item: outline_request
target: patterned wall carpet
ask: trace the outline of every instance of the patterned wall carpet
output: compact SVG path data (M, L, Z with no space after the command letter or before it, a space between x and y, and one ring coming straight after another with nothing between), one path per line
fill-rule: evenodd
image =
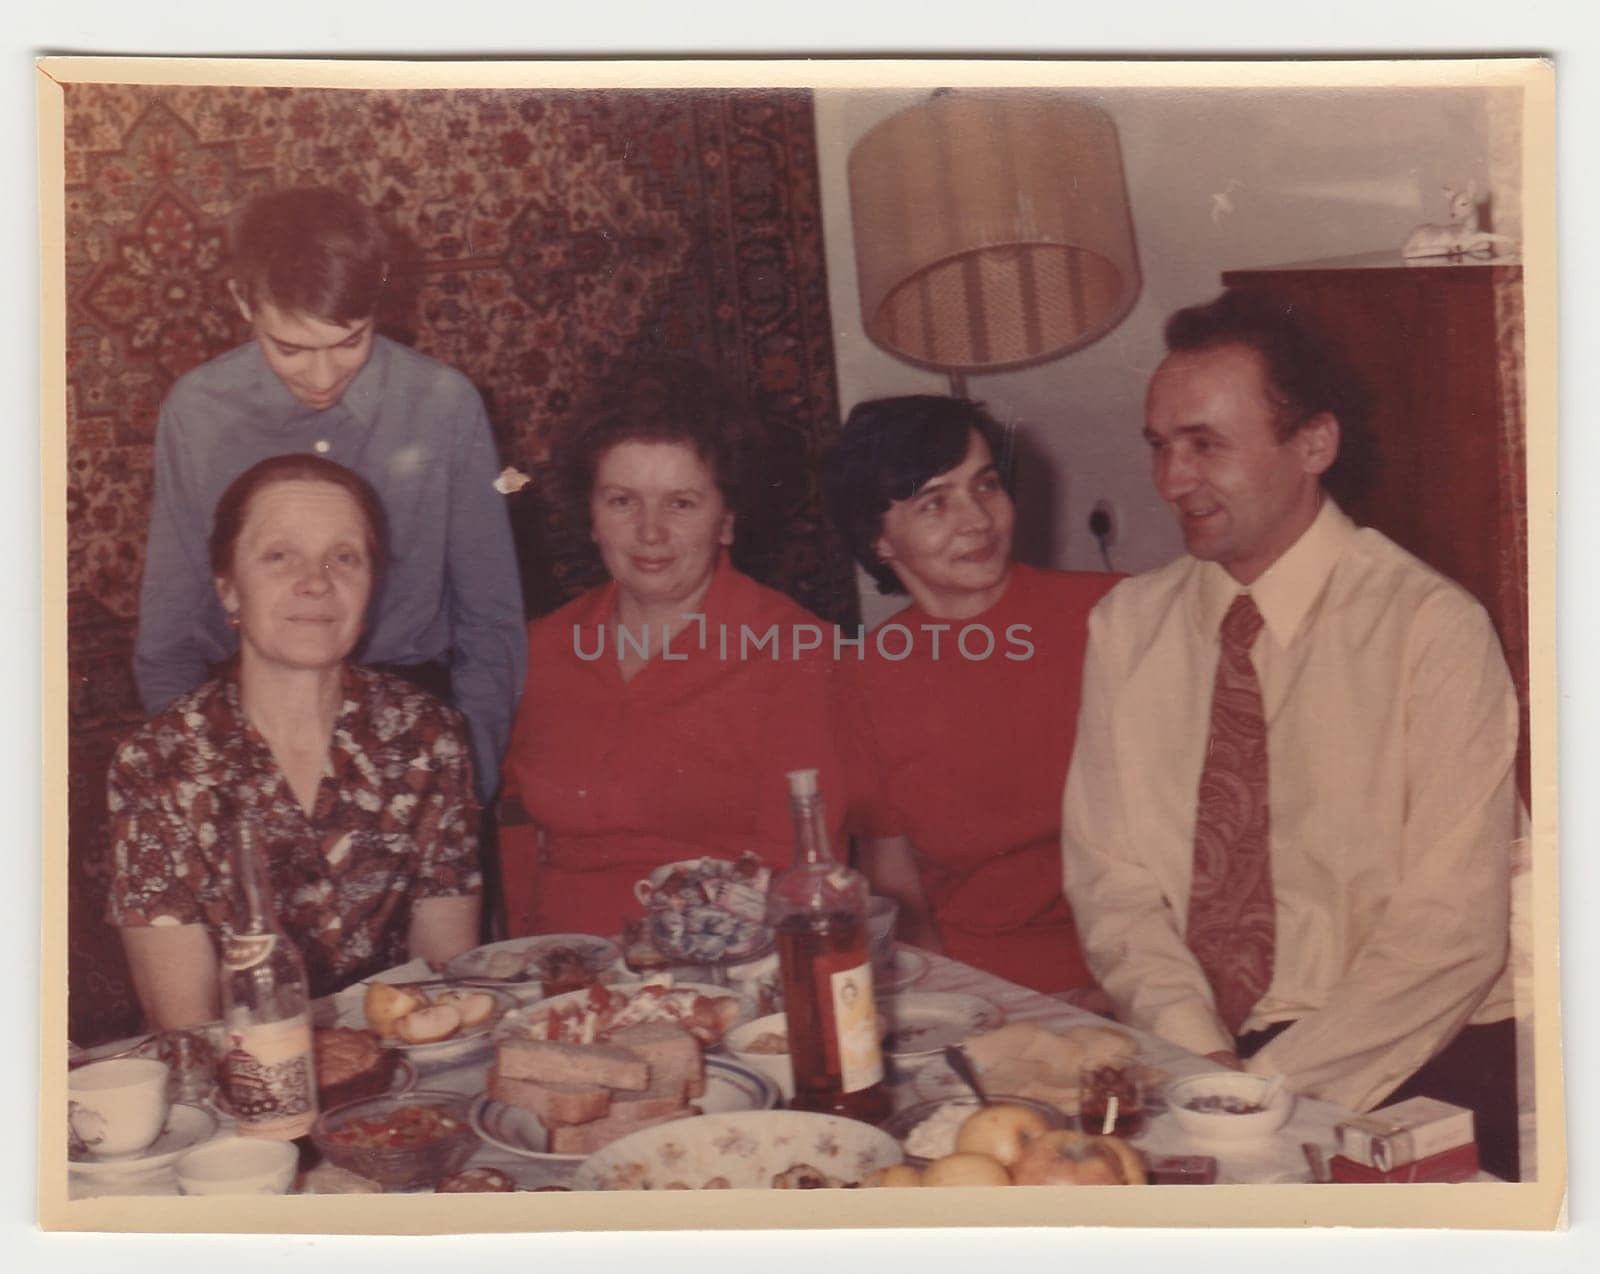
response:
M117 942L100 917L107 867L102 784L111 749L139 718L129 662L150 493L150 459L159 404L175 377L246 338L226 294L226 219L252 193L295 184L343 187L379 209L402 246L383 329L469 374L485 397L504 459L541 478L513 502L530 613L547 610L595 578L595 562L548 500L548 464L583 397L632 362L665 353L696 359L746 396L759 423L765 531L742 538L735 559L829 620L854 622L856 601L847 557L824 525L811 474L816 453L838 425L810 98L805 92L370 91L69 85L65 91L68 336L70 787L70 1035L82 1044L137 1030L138 1018Z

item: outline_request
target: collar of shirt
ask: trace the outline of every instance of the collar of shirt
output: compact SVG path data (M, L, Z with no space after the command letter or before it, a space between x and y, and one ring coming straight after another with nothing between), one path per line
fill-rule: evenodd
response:
M367 430L375 423L379 411L390 353L387 341L374 333L371 353L366 363L338 402L319 411L300 402L267 363L258 342L252 342L256 394L260 407L260 420L282 428L302 426L314 419L325 420L342 410Z
M1331 498L1324 495L1319 513L1301 537L1251 585L1244 589L1219 563L1199 562L1191 597L1191 609L1197 627L1215 643L1228 608L1240 592L1250 592L1278 648L1288 647L1327 583L1356 527Z
M330 737L329 750L319 782L319 795L310 819L326 818L328 801L327 779L335 780L335 794L346 780L352 760L352 743L364 735L365 696L357 682L361 674L347 661L341 668L341 702ZM245 767L257 775L277 777L287 786L287 781L269 743L250 721L243 708L237 665L222 673L222 703L225 720L217 723L227 731L219 736L223 747L243 749L234 753L235 764Z
M984 624L994 629L1013 613L1027 610L1033 589L1041 572L1023 563L1011 561L1004 590L991 606L977 614L956 620L933 616L914 602L902 610L892 614L879 624L897 623L902 625L943 624L952 628L960 628L970 624Z
M732 564L726 548L720 554L708 588L696 609L682 614L695 617L675 629L669 642L663 648L659 629L648 623L642 632L629 632L632 643L644 642L650 653L645 669L667 662L701 662L706 655L718 662L729 648L738 650L741 636L737 623L729 623L729 615L745 616L750 610L748 600L742 600L750 583ZM618 622L617 607L619 584L612 578L581 596L573 618L573 628L584 631L584 648L593 649L597 641L611 642L614 638L596 638L595 631L609 628ZM618 653L608 645L600 647L606 655L587 664L591 674L609 679L617 676ZM670 649L670 660L660 658ZM789 634L783 633L779 640L789 640Z

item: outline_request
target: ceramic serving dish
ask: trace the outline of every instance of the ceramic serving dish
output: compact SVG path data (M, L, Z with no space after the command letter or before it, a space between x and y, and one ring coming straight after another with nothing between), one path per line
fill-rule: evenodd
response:
M883 1130L861 1122L825 1114L770 1110L712 1115L660 1125L626 1136L590 1156L579 1167L573 1178L574 1190L633 1190L699 1188L768 1189L801 1175L841 1186L859 1184L874 1170L903 1161L901 1145Z

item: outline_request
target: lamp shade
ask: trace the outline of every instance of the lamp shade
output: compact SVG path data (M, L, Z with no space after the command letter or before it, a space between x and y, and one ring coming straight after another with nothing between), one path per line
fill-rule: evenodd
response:
M996 370L1040 362L1084 346L1114 327L1130 310L1139 292L1140 278L1118 139L1112 118L1090 102L1056 92L943 92L880 123L857 143L847 165L863 323L871 340L906 361L947 372Z

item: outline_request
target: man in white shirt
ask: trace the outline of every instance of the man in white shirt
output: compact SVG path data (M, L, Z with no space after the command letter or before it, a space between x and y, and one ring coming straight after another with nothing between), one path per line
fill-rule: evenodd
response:
M1116 587L1092 613L1077 741L1063 802L1064 881L1091 968L1124 1019L1227 1066L1283 1076L1292 1089L1360 1110L1423 1094L1474 1108L1484 1167L1510 1179L1517 1177L1512 997L1506 971L1510 865L1517 828L1515 696L1491 621L1472 597L1372 529L1356 529L1324 489L1362 422L1350 381L1288 308L1240 291L1175 315L1166 329L1169 352L1148 388L1145 429L1157 490L1180 521L1188 555Z

